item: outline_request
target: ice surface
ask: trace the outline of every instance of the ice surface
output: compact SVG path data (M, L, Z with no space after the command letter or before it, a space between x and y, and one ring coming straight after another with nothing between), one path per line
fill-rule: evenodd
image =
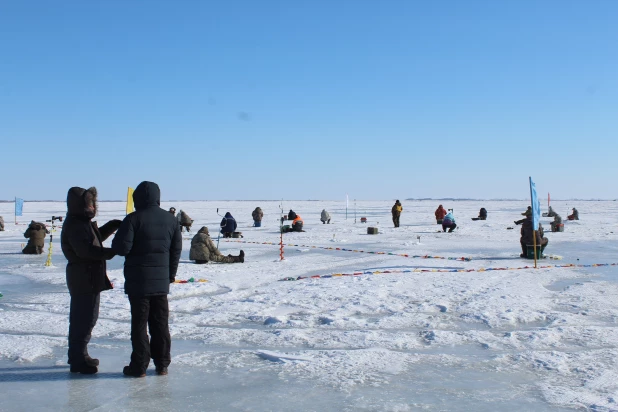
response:
M92 377L69 374L66 362L69 299L64 280L65 263L55 233L53 267L45 268L45 256L24 256L20 252L26 222L66 213L63 203L27 203L19 226L12 225L12 204L0 204L8 229L0 234L0 353L0 410L349 410L551 410L574 409L605 411L618 409L618 267L459 272L417 272L413 270L519 267L533 264L519 258L519 227L508 230L526 207L526 202L443 202L445 207L454 208L459 228L453 233L439 233L433 215L438 201L405 201L400 229L391 228L390 201L357 202L356 224L352 207L345 221L345 202L285 202L285 212L292 208L304 218L306 233L285 234L285 260L280 262L278 245L279 239L278 202L174 202L161 205L186 210L195 221L194 232L205 224L214 234L221 218L215 213L230 211L238 221L243 243L220 241L222 253L246 252L246 263L194 265L187 259L191 234L185 234L178 279L207 279L205 283L173 284L170 299L173 360L168 377L156 377L151 369L146 379L127 379L120 374L130 355L128 302L123 292L122 257L110 261L107 271L116 289L101 294L101 313L89 350L101 360L100 373ZM579 208L581 221L565 223L565 233L547 233L550 243L546 253L563 256L562 261L544 260L539 264L585 264L618 262L618 205L614 202L553 202L554 209L563 214L573 205ZM285 281L281 278L385 270L411 272ZM442 259L425 259L324 249L329 247L399 254L473 258L470 262ZM124 216L124 203L100 203L99 223ZM262 228L252 228L251 212L258 205L265 211ZM482 206L489 210L488 221L470 221ZM323 207L332 213L331 225L323 225L318 218ZM367 225L380 227L380 235L366 235ZM360 224L361 216L368 217L368 225Z

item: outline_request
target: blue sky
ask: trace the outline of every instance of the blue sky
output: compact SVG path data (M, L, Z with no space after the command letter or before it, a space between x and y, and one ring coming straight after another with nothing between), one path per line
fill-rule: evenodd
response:
M111 1L28 1L0 3L0 199L63 199L69 186L97 186L102 199L123 199L127 187L149 179L161 185L163 199L336 199L340 198L383 199L418 197L526 198L531 174L540 193L551 192L553 198L615 198L616 160L618 121L618 1L453 1L425 2L408 0L218 1Z

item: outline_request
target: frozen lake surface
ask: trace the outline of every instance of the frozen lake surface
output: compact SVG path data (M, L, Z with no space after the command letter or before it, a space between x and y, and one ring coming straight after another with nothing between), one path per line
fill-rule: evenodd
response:
M171 284L170 313L173 358L168 377L155 376L152 364L145 379L126 379L121 372L130 355L129 305L123 290L122 257L111 260L107 270L115 288L102 294L100 317L89 350L102 361L96 376L70 375L66 361L69 297L63 276L66 262L54 237L53 267L44 267L46 256L27 256L20 253L26 222L66 213L63 203L27 203L19 226L7 222L7 231L0 233L0 356L1 410L313 410L317 411L500 410L618 410L618 266L517 269L534 263L519 258L519 228L512 223L528 205L524 201L444 202L445 208L454 208L459 228L453 233L439 233L433 217L436 201L404 201L400 229L392 228L389 201L358 202L355 224L353 204L345 221L345 203L324 201L285 202L285 212L292 208L305 219L305 233L285 234L285 261L279 261L278 232L279 202L167 202L161 205L185 210L195 221L192 235L185 233L178 279L206 279L204 283ZM552 202L553 207L565 217L568 209L577 206L581 220L565 223L565 233L547 233L550 242L545 254L563 258L539 260L540 266L618 263L618 205L614 202ZM246 253L246 263L194 265L187 259L191 236L204 224L215 234L220 220L215 209L234 214L245 237L240 242L220 241L221 252L236 254L242 248ZM101 203L98 223L124 216L124 203ZM259 205L265 214L262 228L252 228L251 211ZM11 222L13 204L0 204L0 215ZM325 207L333 217L331 225L322 225L318 216ZM482 206L489 211L488 221L471 222ZM379 226L379 235L366 235L366 226ZM280 279L316 276L328 277L290 281ZM373 272L356 276L329 276L356 272ZM549 229L548 217L541 222ZM358 223L367 216L368 225Z

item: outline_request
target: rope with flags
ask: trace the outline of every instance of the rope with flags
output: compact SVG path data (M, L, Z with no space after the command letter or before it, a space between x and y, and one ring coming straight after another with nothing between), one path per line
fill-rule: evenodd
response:
M312 245L288 244L284 246L295 247L302 247L316 249L335 251L344 251L349 252L382 255L386 255L420 259L434 259L451 260L468 262L473 259L469 257L449 257L429 255L419 255L401 254L389 252L369 251L355 249L351 249L335 247L328 247ZM224 240L225 242L265 245L281 246L279 243L269 242L262 242L238 240Z
M321 279L347 277L356 277L366 275L389 274L422 273L466 273L477 272L500 271L510 271L531 269L535 269L534 266L525 266L521 267L495 267L472 269L424 269L394 270L380 270L375 271L367 270L349 273L336 273L332 274L290 277L285 277L279 281L297 281L309 279ZM581 264L552 265L538 266L538 269L578 268L606 267L609 266L618 266L618 263L608 263L604 264L589 264L585 265Z

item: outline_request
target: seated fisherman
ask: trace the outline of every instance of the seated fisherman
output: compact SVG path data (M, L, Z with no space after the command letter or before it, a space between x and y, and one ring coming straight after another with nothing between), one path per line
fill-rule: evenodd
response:
M534 235L532 215L531 213L526 216L522 225L520 242L522 250L520 257L525 258L527 257L527 245L534 245ZM539 221L539 227L536 233L536 245L541 247L541 255L548 244L548 239L544 235L544 231L542 226Z
M560 215L556 213L554 213L554 221L550 222L551 230L552 232L556 232L559 231L559 225L561 225L563 221Z
M531 217L532 215L532 210L531 206L528 206L527 210L521 215L525 216L523 219L516 221L513 222L517 225L524 223L529 216Z
M231 255L225 256L221 254L210 237L209 232L207 227L202 227L192 239L189 259L195 261L195 263L200 264L208 263L209 261L223 263L244 263L244 258L245 254L243 250L241 250L239 256L233 256Z

